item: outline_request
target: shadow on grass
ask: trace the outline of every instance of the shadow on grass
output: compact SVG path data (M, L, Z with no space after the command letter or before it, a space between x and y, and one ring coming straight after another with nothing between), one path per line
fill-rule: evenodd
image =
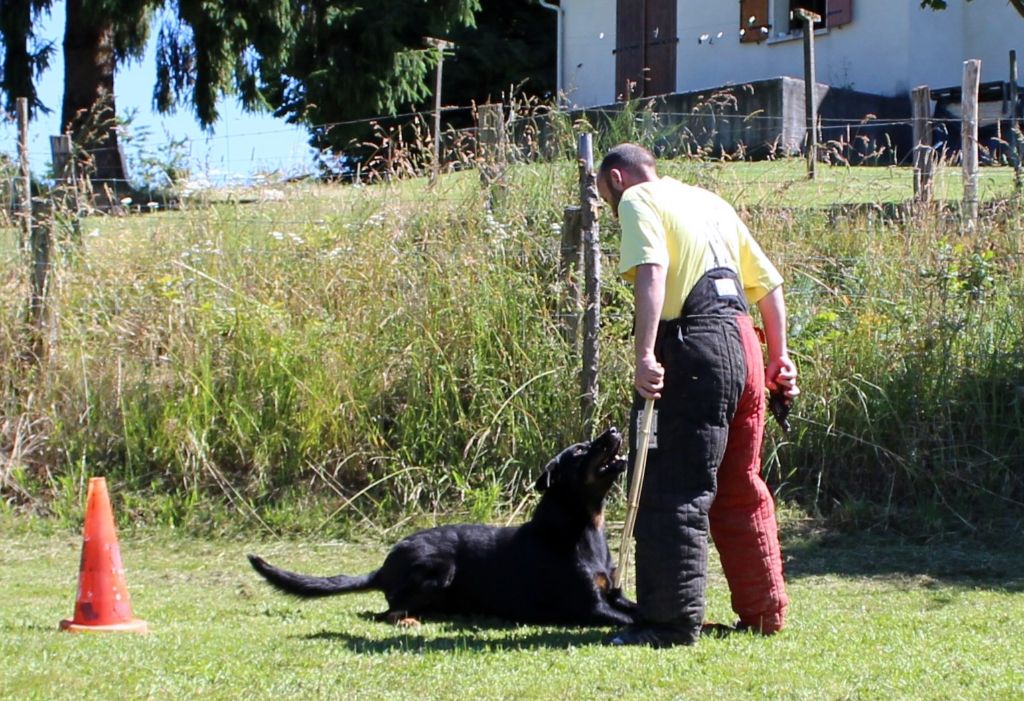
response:
M806 538L783 544L787 578L796 578L808 576L837 575L868 577L920 578L926 586L931 580L938 584L1024 593L1024 540L1018 534L1010 537L998 547L969 541L916 544L875 536L829 535Z
M362 653L411 652L449 652L454 651L491 652L530 650L541 648L560 649L600 645L611 629L566 628L560 629L510 624L496 619L431 619L425 623L424 628L413 628L381 638L372 638L351 633L325 630L305 636L306 639L340 643L352 651ZM373 614L363 614L364 618L373 619Z
M567 649L588 646L602 646L613 629L591 628L562 628L543 626L518 625L491 618L428 618L423 629L415 628L383 638L371 638L346 632L322 631L304 636L308 640L336 642L346 646L351 651L360 653L469 651L486 653L542 649ZM720 624L705 624L701 637L721 639L734 635L756 635L751 632ZM360 617L374 621L374 614L366 613Z

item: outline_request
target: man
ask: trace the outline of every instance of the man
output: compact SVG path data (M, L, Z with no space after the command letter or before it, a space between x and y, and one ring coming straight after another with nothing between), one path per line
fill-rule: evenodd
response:
M621 222L620 274L635 285L635 393L630 425L636 428L645 398L655 399L655 422L635 530L637 600L646 623L618 631L608 642L615 645L659 646L696 643L703 624L709 526L721 559L740 627L770 634L782 629L787 604L773 499L759 472L765 410L765 385L790 400L798 394L795 366L788 355L782 279L730 205L711 192L657 175L654 155L640 146L624 143L608 151L598 171L598 190ZM759 339L748 312L748 301L758 305L766 336L769 363L765 366ZM637 450L634 429L630 452Z

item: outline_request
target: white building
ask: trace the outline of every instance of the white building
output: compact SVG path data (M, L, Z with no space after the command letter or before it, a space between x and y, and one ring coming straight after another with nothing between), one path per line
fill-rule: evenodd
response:
M790 13L796 6L812 10L827 18L816 34L817 82L883 96L906 96L914 86L947 87L961 84L964 59L982 59L982 81L1008 81L1010 49L1024 49L1024 19L1004 0L950 0L947 10L922 9L918 0L560 0L559 86L570 107L587 107L612 104L630 91L633 96L688 92L785 76L803 78L802 32L791 25Z

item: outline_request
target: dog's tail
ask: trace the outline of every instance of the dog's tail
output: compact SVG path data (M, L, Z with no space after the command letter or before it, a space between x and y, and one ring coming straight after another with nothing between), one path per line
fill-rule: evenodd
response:
M248 559L253 568L271 584L282 592L306 598L320 597L349 592L370 590L376 588L375 581L377 571L358 576L339 575L331 577L317 577L290 572L273 566L254 554L249 554Z

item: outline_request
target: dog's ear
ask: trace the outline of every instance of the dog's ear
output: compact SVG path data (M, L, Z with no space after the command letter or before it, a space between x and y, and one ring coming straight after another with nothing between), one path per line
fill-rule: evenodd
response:
M550 463L537 479L534 485L535 490L544 493L551 485L553 480L552 469L551 471L552 466Z
M552 486L555 479L555 473L557 470L561 456L560 455L549 461L536 481L534 487L536 491L543 492Z

